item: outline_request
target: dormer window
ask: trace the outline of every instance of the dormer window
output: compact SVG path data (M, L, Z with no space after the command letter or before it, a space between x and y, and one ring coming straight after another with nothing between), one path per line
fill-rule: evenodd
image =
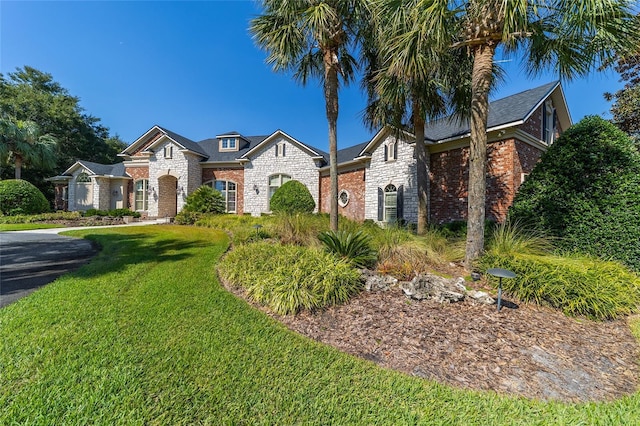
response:
M384 145L384 161L395 161L397 158L397 143L396 141L392 141L387 143Z
M173 146L169 145L164 147L164 158L167 159L171 159L172 157L173 150Z
M223 151L237 151L237 138L231 137L225 137L220 140L220 150Z

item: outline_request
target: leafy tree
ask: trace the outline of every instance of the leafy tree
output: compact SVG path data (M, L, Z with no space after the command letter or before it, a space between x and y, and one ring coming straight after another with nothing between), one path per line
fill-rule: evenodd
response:
M79 99L73 96L48 74L31 67L26 66L6 75L0 74L0 115L18 120L35 122L40 128L41 133L51 135L57 140L56 155L56 162L53 172L38 168L25 169L24 177L35 184L52 200L53 194L51 185L43 180L52 174L64 171L78 159L111 164L122 160L117 155L118 146L115 141L120 139L116 136L109 142L108 129L100 124L100 120L86 113L79 104ZM4 168L0 177L9 178L13 171Z
M557 244L565 249L579 251L606 258L614 258L640 271L640 178L640 155L629 136L601 117L591 115L569 129L548 149L520 189L509 212L510 218L536 227L552 236L559 237Z
M30 165L34 167L40 167L47 170L51 170L55 164L55 154L56 140L51 135L45 134L41 134L39 126L35 123L31 121L15 121L5 118L0 118L0 161L5 162L13 162L15 169L15 179L21 179L21 173L23 165Z
M374 14L377 18L371 37L364 44L368 68L365 83L369 97L368 106L365 113L365 121L374 129L388 124L397 130L400 137L400 129L411 129L414 136L414 156L416 160L416 174L418 197L418 210L417 233L422 234L427 231L428 219L429 163L427 150L424 143L426 118L435 119L449 112L448 104L456 104L455 112L464 117L468 103L471 62L466 53L457 50L439 52L421 24L420 16L426 6L425 2L408 1L397 7L389 2L381 4Z
M340 82L347 84L353 80L356 61L350 53L358 40L356 36L368 2L364 0L332 0L328 1L288 0L261 0L263 14L251 21L250 29L258 45L268 52L267 63L272 65L274 71L294 71L294 79L305 85L310 77L320 79L323 84L327 118L329 126L330 174L330 228L336 232L338 227L337 137L338 97Z
M631 135L635 137L636 141L640 143L640 53L622 58L617 61L615 68L620 74L622 79L625 83L624 88L613 93L605 93L605 98L609 101L613 100L614 102L611 108L611 112L613 116L613 123L621 129Z
M183 209L185 212L198 213L215 213L219 214L225 212L225 201L223 195L218 191L207 185L202 185L187 197L185 205Z
M531 75L552 67L562 78L569 79L586 74L595 66L609 61L616 53L629 51L637 44L640 36L639 26L632 9L633 2L626 0L580 0L569 2L563 0L531 1L519 0L515 1L493 0L447 1L422 0L428 7L422 8L420 27L439 49L463 49L473 60L471 83L470 124L471 133L470 140L468 196L468 225L465 264L469 268L482 252L484 245L484 228L486 181L488 100L495 67L494 59L497 49L502 48L506 54L519 54ZM396 7L404 7L407 2L399 0L387 0Z
M312 213L315 207L315 202L308 188L300 182L295 180L290 180L278 188L273 195L270 201L271 210L275 213L284 213L288 214L303 213Z

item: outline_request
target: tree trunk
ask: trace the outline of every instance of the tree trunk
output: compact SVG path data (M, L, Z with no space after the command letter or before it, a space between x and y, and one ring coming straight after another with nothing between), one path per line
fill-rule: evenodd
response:
M414 134L416 139L414 149L416 161L416 174L418 197L418 205L417 234L423 234L426 232L429 221L429 212L428 208L429 196L429 157L424 142L425 120L424 115L415 100L412 107L413 113L413 118Z
M475 260L479 258L484 248L484 232L486 189L487 134L488 106L489 89L491 85L493 60L495 49L495 45L481 45L474 48L474 59L472 75L471 127L469 157L468 207L465 267L470 270Z
M14 158L15 158L14 162L15 166L15 179L20 181L21 177L21 171L23 163L23 159L22 156L14 154Z
M326 105L326 113L328 122L329 134L330 189L329 199L330 201L330 228L333 232L338 230L338 184L337 161L337 130L338 108L338 75L337 52L328 49L324 54L325 77L324 82L324 93Z

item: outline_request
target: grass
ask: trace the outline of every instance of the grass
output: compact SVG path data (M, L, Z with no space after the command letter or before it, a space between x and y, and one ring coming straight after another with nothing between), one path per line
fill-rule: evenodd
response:
M611 402L580 404L545 403L482 392L464 391L390 371L295 334L219 286L214 268L229 242L225 233L198 227L154 226L110 229L83 229L72 233L96 240L104 250L89 264L0 311L0 425L74 425L83 424L116 425L266 424L495 425L592 425L637 424L640 417L640 393Z

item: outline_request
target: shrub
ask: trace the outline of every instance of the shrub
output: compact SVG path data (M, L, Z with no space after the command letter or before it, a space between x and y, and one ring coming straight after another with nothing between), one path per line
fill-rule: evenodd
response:
M72 212L61 212L49 213L44 213L33 215L0 216L0 224L14 224L29 223L49 221L62 221L77 220L81 218L81 213L76 211Z
M187 211L184 209L176 215L174 219L174 223L180 225L193 225L199 220L202 215L201 213Z
M194 213L215 213L217 214L225 212L225 203L224 196L218 191L207 185L202 185L187 197L183 211Z
M292 314L304 309L312 310L347 301L362 288L359 272L347 262L321 250L297 246L276 244L265 241L238 246L220 262L219 269L221 277L231 284L245 289L249 297L280 314Z
M24 180L17 180L12 179L0 181L0 210L3 215L12 215L37 214L49 211L49 204L45 197L40 190L30 183Z
M138 212L132 211L129 209L123 208L119 208L121 209L112 209L108 211L108 216L118 217L131 216L137 218L141 217L141 214Z
M306 186L297 180L292 180L285 183L275 191L270 201L270 205L272 212L277 213L293 214L300 213L312 213L315 207L315 203L311 194Z
M565 314L573 316L584 316L594 319L611 319L636 312L640 301L640 278L618 262L606 261L583 255L564 256L523 253L513 253L504 255L492 252L486 254L480 261L482 271L492 267L499 267L514 271L518 275L513 279L506 279L502 282L504 290L521 300L533 302L561 309ZM497 278L489 278L497 285Z
M369 267L377 258L376 252L371 249L370 244L371 238L367 235L360 231L353 233L342 231L335 232L333 231L328 231L320 234L318 238L324 245L327 251L341 257L355 266L361 268Z
M327 230L328 226L328 222L324 216L305 213L287 214L280 214L273 218L273 228L276 235L280 239L282 243L309 246L320 245L317 237L320 232Z
M588 117L569 129L548 149L520 189L509 212L510 218L534 225L549 235L559 237L556 244L565 250L584 252L607 259L612 258L620 261L640 272L640 179L640 154L629 137L606 120L596 116Z

